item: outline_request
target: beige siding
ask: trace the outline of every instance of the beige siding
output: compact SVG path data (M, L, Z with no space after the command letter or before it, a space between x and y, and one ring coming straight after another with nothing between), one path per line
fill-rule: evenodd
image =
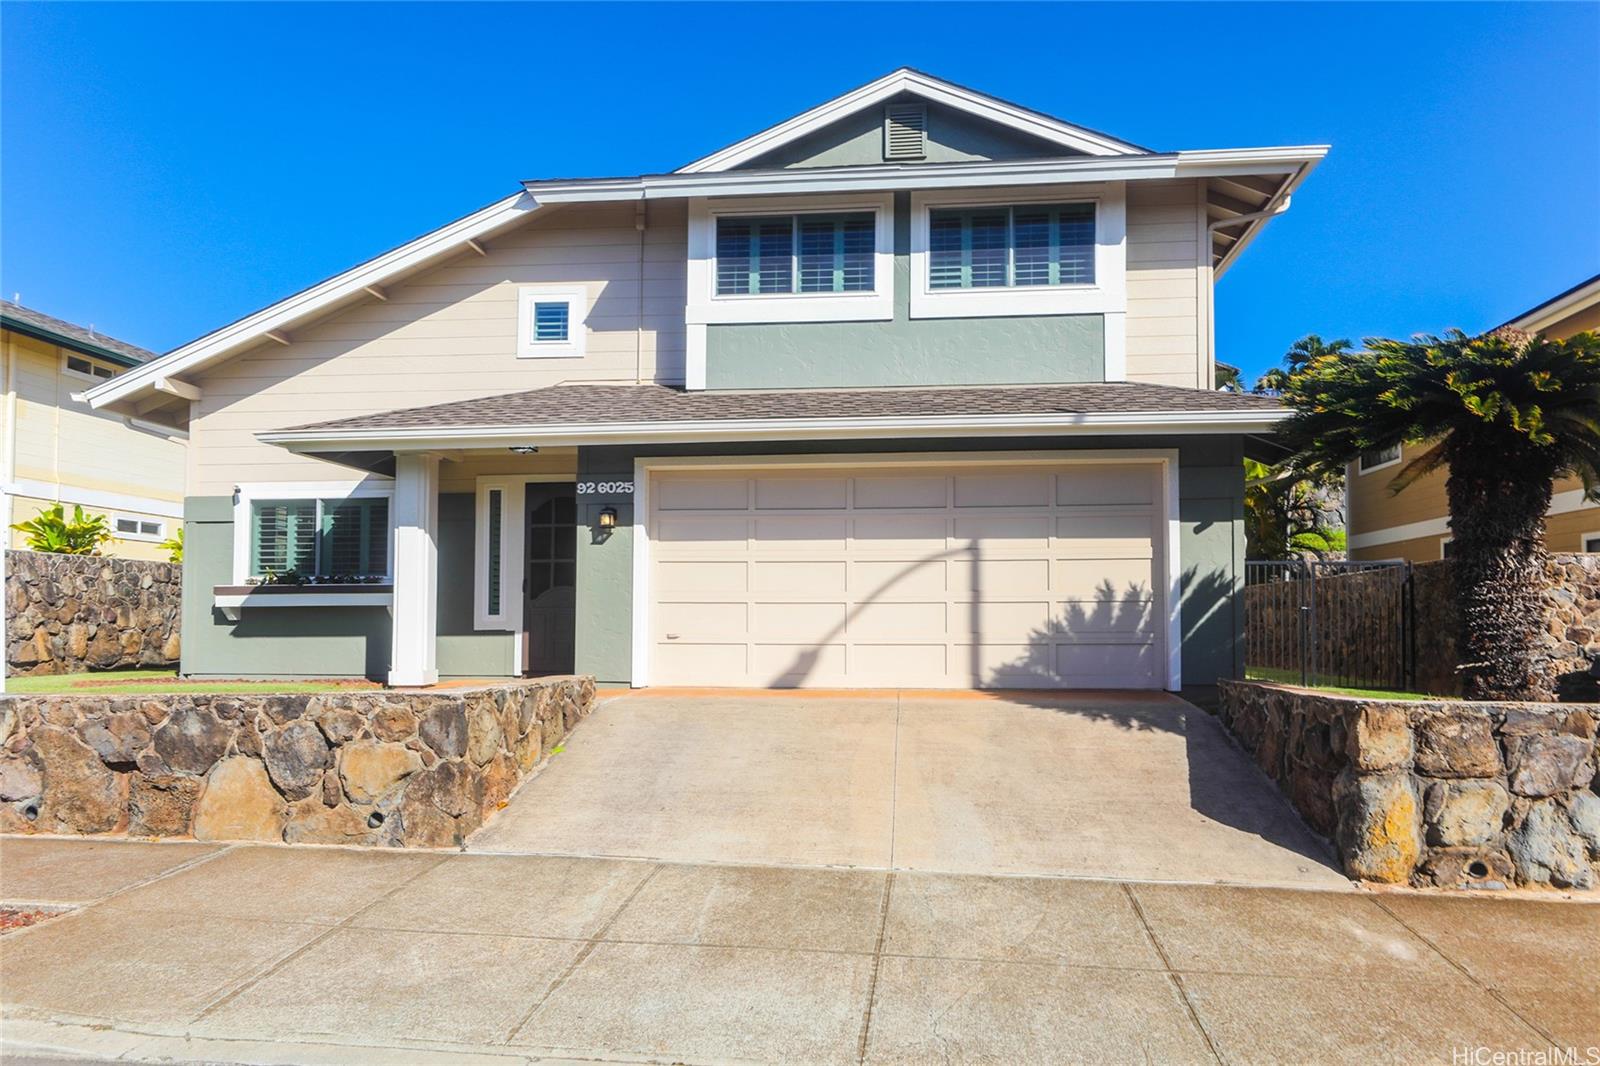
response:
M270 341L195 379L204 392L191 426L190 494L224 495L240 482L326 480L353 477L350 471L258 442L255 433L327 419L533 389L576 381L681 383L683 377L686 217L681 204L650 205L642 268L632 203L565 206L487 244L487 257L468 251L444 264L385 288L386 302L368 298L294 334L288 347ZM589 295L586 356L572 359L517 359L516 320L519 285L583 283Z
M1129 380L1190 387L1210 387L1211 370L1203 354L1208 350L1205 289L1210 280L1201 256L1203 228L1198 185L1193 181L1128 183L1127 232L1127 376Z
M5 330L0 341L4 354L3 376L14 392L15 426L9 424L10 403L0 407L0 438L10 450L9 476L27 487L14 496L15 522L31 518L39 509L28 501L37 496L48 507L58 498L70 504L83 503L90 513L161 518L170 536L182 523L175 516L154 511L181 512L184 485L185 445L166 436L132 427L117 416L93 410L71 397L96 383L62 371L63 352L55 346ZM106 551L117 556L165 558L148 543L118 539ZM127 505L101 506L93 501L110 494ZM9 542L21 544L18 534Z

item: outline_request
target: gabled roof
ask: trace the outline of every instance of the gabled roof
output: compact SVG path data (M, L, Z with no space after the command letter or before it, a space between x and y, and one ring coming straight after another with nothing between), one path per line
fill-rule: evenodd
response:
M126 367L135 367L159 358L157 353L51 316L9 300L0 300L0 326L31 337Z
M1600 273L1523 312L1497 328L1509 327L1530 332L1537 332L1600 302Z
M1144 154L1148 149L910 68L906 66L679 168L677 174L723 171L741 165L865 109L874 107L893 97L908 92L1005 127L1073 150L1093 155Z

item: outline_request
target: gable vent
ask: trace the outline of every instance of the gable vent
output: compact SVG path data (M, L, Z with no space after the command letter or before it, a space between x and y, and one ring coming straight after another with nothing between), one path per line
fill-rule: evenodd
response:
M921 159L925 157L926 125L926 107L920 104L900 104L885 106L884 156L886 160Z

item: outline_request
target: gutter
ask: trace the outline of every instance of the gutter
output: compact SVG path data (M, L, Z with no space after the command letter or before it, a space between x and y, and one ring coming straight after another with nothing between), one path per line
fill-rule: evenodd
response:
M296 452L367 450L411 452L472 447L488 449L530 444L577 445L699 442L706 441L763 441L929 437L963 437L1080 434L1128 435L1153 433L1252 434L1268 431L1291 414L1287 410L1271 409L1258 412L1188 412L1096 414L1049 414L925 417L746 419L493 426L284 430L256 433L257 439Z
M0 327L52 345L65 348L128 368L143 366L155 360L142 361L123 353L74 338L19 320L8 315L0 314Z

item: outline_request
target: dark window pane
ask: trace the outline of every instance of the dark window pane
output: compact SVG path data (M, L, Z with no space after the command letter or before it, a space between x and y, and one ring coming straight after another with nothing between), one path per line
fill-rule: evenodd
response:
M553 502L553 521L557 523L576 524L576 502L574 498L569 496L556 498Z
M567 562L554 564L553 571L552 587L559 588L575 588L576 578L575 563Z
M1006 285L1008 251L1007 244L1007 214L1002 212L975 214L971 217L970 255L972 287L997 287Z
M534 526L529 531L530 538L529 551L529 558L536 560L548 560L551 556L553 545L553 529L548 526Z
M563 525L554 528L554 558L569 560L575 559L576 529L575 525Z
M531 514L531 522L549 524L553 519L555 502L552 498L535 506Z

